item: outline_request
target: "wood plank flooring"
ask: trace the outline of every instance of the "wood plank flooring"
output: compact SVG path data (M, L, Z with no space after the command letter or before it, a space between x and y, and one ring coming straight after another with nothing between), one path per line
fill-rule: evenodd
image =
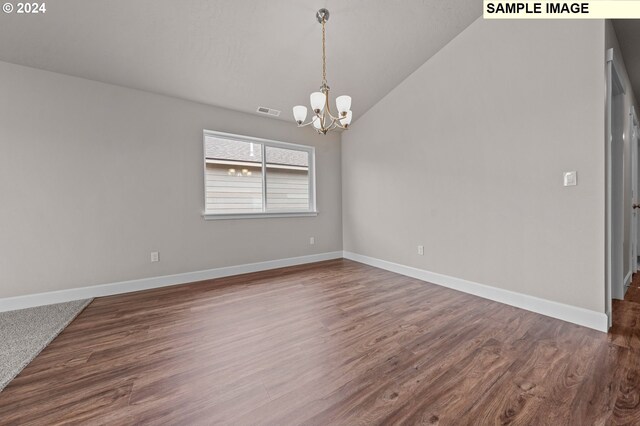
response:
M97 299L0 394L0 425L104 424L361 425L380 424L429 424L452 425L522 424L567 425L640 424L640 278L628 294L629 300L615 303L615 325L609 335L346 260L333 261Z

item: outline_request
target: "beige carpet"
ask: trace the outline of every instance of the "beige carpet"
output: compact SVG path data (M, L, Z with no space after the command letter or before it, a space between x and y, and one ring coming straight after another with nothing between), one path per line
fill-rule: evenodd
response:
M8 385L10 381L40 353L93 299L88 299L57 304L0 313L0 392Z

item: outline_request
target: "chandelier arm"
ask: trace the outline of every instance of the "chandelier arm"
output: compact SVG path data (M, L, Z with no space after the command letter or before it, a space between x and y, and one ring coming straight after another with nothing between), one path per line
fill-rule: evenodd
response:
M310 121L307 123L298 124L297 128L298 127L305 127L310 125L314 122L313 121Z
M338 128L346 130L349 128L341 124L340 118L334 118L334 124L335 122L334 128Z
M338 127L341 127L339 122L340 121L334 118L333 117L329 130L332 130Z
M332 112L328 111L327 111L330 117L334 120L340 120L342 118L346 118L344 117L337 117L330 113Z
M333 121L338 120L341 118L346 118L344 117L340 117L334 116L331 112L329 98L329 91L327 91L326 94L326 104L325 108L326 112Z
M330 97L329 92L330 94L330 90L327 86L324 92L325 96L325 109L329 114L331 117L330 102Z
M331 130L331 125L332 123L327 124L326 121L328 120L324 120L322 127L323 132L326 134L326 132Z
M331 124L325 125L325 120L321 118L323 115L316 114L319 120L321 120L321 125L319 129L314 127L314 129L318 131L318 133L322 133L325 131L330 131L336 128L347 130L348 128L341 124L341 118L330 116L331 120ZM313 124L313 120L303 124L299 124L298 127L305 127Z
M337 127L344 130L348 130L348 127L344 125L342 125L338 120L337 125Z
M313 124L313 120L312 118L309 122L305 123L298 124L297 127L305 127L310 125ZM322 118L322 114L321 113L317 113L313 112L314 116L318 118L316 119L320 119Z
M334 116L331 112L328 103L328 95L327 97L327 104L324 110L320 113L313 112L314 116L320 121L321 125L320 130L325 130L330 131L337 127L343 129L347 130L347 127L341 125L341 120L347 117ZM313 118L308 122L303 124L299 124L298 127L305 127L313 123ZM327 116L331 121L331 123L327 125L325 123Z

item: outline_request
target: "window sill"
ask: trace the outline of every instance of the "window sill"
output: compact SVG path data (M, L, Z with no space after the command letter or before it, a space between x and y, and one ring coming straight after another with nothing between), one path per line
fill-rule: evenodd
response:
M273 218L300 217L310 217L319 215L317 211L307 211L303 212L275 212L253 213L239 213L221 214L203 213L202 215L205 220L217 220L240 219L250 219Z

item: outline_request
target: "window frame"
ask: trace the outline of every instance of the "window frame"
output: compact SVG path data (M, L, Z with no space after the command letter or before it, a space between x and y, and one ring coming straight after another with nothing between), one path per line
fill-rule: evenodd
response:
M205 129L203 132L203 151L202 155L203 161L203 196L204 206L202 215L205 220L234 219L243 219L277 217L301 217L318 216L316 201L315 152L315 147L267 139L229 133L214 131ZM241 142L261 144L262 158L262 212L240 213L212 213L206 211L206 170L207 166L206 149L206 140L207 136ZM266 148L268 147L281 148L307 152L308 156L309 194L309 210L284 211L267 211L267 171Z

